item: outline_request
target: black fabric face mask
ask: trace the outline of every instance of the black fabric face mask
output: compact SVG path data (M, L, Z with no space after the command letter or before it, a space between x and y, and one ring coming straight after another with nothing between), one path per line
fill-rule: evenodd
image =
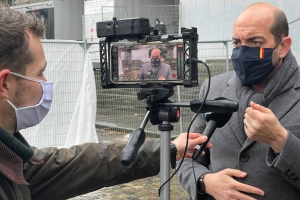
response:
M264 80L274 71L275 67L272 62L272 54L274 50L280 42L273 48L250 47L243 45L239 47L234 49L231 57L233 66L237 75L243 84L247 85L256 85L260 83Z
M151 66L154 67L158 67L160 63L160 59L158 58L151 58Z

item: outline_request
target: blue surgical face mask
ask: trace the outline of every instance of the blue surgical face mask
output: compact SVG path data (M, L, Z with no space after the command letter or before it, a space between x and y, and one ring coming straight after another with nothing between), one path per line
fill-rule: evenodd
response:
M47 114L50 108L52 102L53 92L53 82L46 82L28 77L23 75L12 72L9 72L14 75L31 81L38 82L40 83L43 91L43 94L41 99L39 103L33 106L29 106L20 108L18 108L14 105L7 99L5 100L15 109L17 125L15 131L19 131L19 130L34 126L40 123L44 118Z
M273 48L250 47L242 45L242 46L233 49L233 52L231 57L233 66L237 75L243 84L247 85L257 85L263 81L274 71L275 67L272 62L272 54L274 49L278 46L280 42Z

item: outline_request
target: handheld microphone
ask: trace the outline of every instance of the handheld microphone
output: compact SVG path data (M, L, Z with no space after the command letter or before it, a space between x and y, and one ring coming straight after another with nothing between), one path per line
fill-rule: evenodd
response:
M230 113L238 111L239 105L238 103L221 97L220 97L213 100L205 100L207 101L199 100L192 100L190 103L190 109L196 114L201 106L201 112L204 113L208 112L221 113Z
M203 135L206 135L208 138L205 142L200 145L196 145L195 150L192 157L193 160L196 160L204 149L212 135L216 128L218 128L222 127L228 122L232 115L232 113L221 114L219 113L206 113L205 115L206 121L208 121L207 125L204 131L203 130Z
M154 71L150 70L148 72L148 77L149 79L153 78L153 72Z

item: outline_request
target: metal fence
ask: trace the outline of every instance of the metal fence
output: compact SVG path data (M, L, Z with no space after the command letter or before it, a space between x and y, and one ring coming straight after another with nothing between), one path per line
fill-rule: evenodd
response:
M95 76L97 92L97 113L96 126L102 131L106 133L100 136L106 139L112 136L120 137L127 133L129 133L139 127L146 113L146 105L144 101L137 100L137 93L140 89L102 89L100 83L100 76L99 72L95 72ZM212 76L223 73L227 71L233 70L230 59L232 46L231 41L214 41L198 42L198 59L206 62L210 69ZM198 68L199 87L185 88L182 86L178 86L175 89L175 94L170 98L175 101L188 102L194 99L198 99L199 90L204 80L208 78L205 66L199 64ZM190 122L194 114L189 108L181 108L181 121L177 123L173 123L174 129L171 135L177 135L181 132L186 132ZM99 48L98 44L92 44L89 49L96 68L99 66ZM300 33L300 20L296 20L290 23L290 35L292 38L300 38L296 35ZM300 58L300 40L293 40L292 51L299 64ZM153 125L149 122L145 129L148 136L153 137L159 137L157 127Z
M139 127L146 113L146 102L137 100L137 93L140 89L102 89L100 82L100 72L96 71L94 73L95 77L97 98L97 107L96 126L98 130L100 140L104 140L116 137L122 137L125 133L130 133L134 130ZM230 41L200 41L198 44L198 59L206 62L210 69L212 76L231 70L233 70L230 59L232 46ZM170 98L175 101L188 102L198 98L199 90L203 82L208 76L204 65L199 64L198 68L199 70L199 87L185 88L182 86L177 86L175 89L175 94ZM48 59L48 65L63 66L68 70L67 68L74 68L74 64L78 63L76 60L66 60L57 64L57 56L53 53L58 53L59 56L68 55L73 55L72 49L66 48L60 53L58 52L51 53L53 44L59 49L63 42L56 41L51 45L47 45L47 42L44 42L45 50L45 54L49 53ZM77 42L76 57L80 58L80 62L83 62L83 58L86 51L88 50L92 59L93 66L98 68L100 59L98 43L89 43ZM181 108L181 120L177 123L173 123L174 129L171 135L176 135L187 130L192 117L195 114L188 108ZM300 20L297 19L290 23L290 36L296 40L293 40L292 50L299 64L300 60L300 41L298 36L300 32ZM153 137L159 137L157 126L153 125L149 122L145 129L148 136ZM72 83L64 82L64 86L72 85ZM69 79L73 79L71 74L66 74L66 76L70 76ZM54 75L53 79L63 75L59 73L57 77ZM47 136L45 140L49 140L50 136ZM55 127L62 122L58 121ZM69 107L66 104L64 108ZM63 90L63 93L68 91ZM52 132L57 132L57 130Z
M134 130L139 127L146 113L146 102L137 100L137 93L140 89L102 89L100 82L100 73L97 71L94 72L95 77L97 98L97 109L96 126L98 130L100 140L105 140L116 137L122 137L125 133L130 133ZM85 51L89 51L94 67L99 67L99 46L97 43L91 44L85 44L81 42L68 43L67 41L44 41L43 43L49 68L51 66L58 70L53 74L49 73L48 77L61 86L55 89L61 92L61 96L65 98L66 94L74 91L74 81L78 81L81 77L82 69L75 73L73 72L82 66ZM230 59L232 46L230 41L213 41L209 42L198 42L198 58L208 64L212 76L222 73L229 70L233 70ZM187 102L198 98L199 90L203 82L207 77L206 69L203 65L199 64L199 87L189 88L185 88L182 86L175 87L175 94L171 97L174 101ZM171 135L176 135L187 130L192 117L195 114L188 108L181 108L181 121L177 123L173 123L174 129ZM65 124L64 119L55 117L50 120L43 120L46 124L50 123L56 129L50 132L57 134L40 136L45 138L45 147L49 141L59 137L67 131L62 128L62 123ZM57 99L58 103L57 109L53 108L51 112L55 113L63 110L71 115L72 111L68 103L68 99ZM157 126L153 125L149 122L145 130L148 136L153 137L159 137ZM300 20L295 20L290 26L290 35L292 38L300 32ZM300 40L293 40L292 50L298 61L300 61ZM32 136L33 140L38 136Z

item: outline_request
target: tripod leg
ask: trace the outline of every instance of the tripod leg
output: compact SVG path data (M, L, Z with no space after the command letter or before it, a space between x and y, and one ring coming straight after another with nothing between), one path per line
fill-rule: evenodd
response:
M161 126L160 124L159 127L161 141L160 158L160 183L161 185L165 183L170 177L170 132L173 128L173 126L168 122L163 121ZM169 200L170 198L170 182L167 182L163 187L161 191L160 198L162 200Z
M127 144L124 148L121 155L121 164L124 166L129 166L135 159L138 153L139 149L143 144L145 140L146 136L145 135L144 129L148 122L150 117L150 111L148 111L145 116L142 123L139 128L132 132L130 136L129 140Z
M147 112L140 126L141 129L144 129L146 126L150 118L150 115L151 111L147 111Z

